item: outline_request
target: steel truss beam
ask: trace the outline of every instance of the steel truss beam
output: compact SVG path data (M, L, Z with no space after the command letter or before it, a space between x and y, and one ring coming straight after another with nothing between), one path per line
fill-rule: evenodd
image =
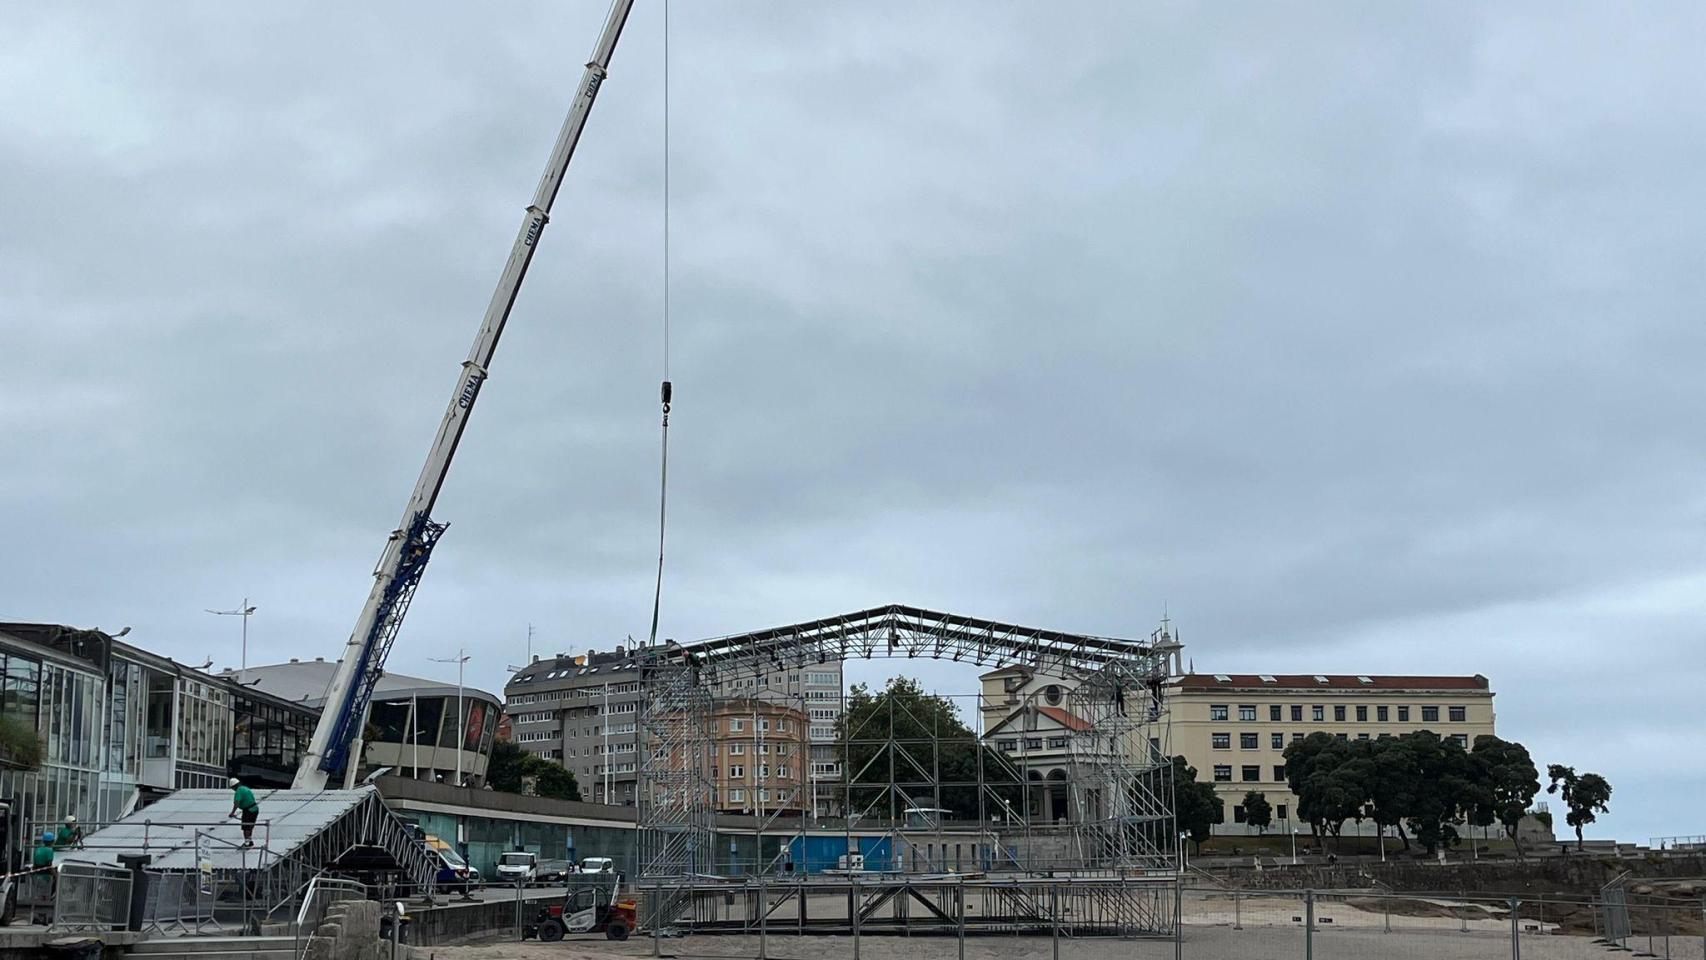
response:
M851 846L856 820L862 834L881 823L897 856L903 845L927 871L944 868L925 854L932 829L906 825L907 810L940 805L943 786L977 788L978 821L965 824L988 838L993 869L1036 865L1046 855L1054 869L1112 871L1122 876L1176 872L1178 842L1174 823L1165 702L1161 695L1171 649L1161 643L1072 634L893 605L830 618L683 645L672 643L643 650L639 802L641 884L654 892L660 915L679 906L664 900L686 880L715 872L712 690L728 679L851 659L930 658L985 666L1024 665L1039 674L1061 678L1069 693L1065 708L1078 720L1071 731L1067 782L1034 780L1023 756L1004 756L978 739L976 782L944 783L939 765L943 742L966 739L934 730L925 738L896 737L892 715L886 730L849 729L844 722L839 742L840 782L812 785L812 811L826 792L839 803ZM1020 807L1063 786L1068 792L1069 824L1032 824L1030 810L1016 811L1005 794L1021 797ZM860 772L848 768L850 744L881 746ZM754 835L777 819L755 818ZM813 763L809 742L801 763Z

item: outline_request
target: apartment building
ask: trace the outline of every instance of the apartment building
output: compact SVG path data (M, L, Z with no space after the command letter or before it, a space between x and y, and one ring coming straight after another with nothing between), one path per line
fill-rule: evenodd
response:
M1326 732L1345 740L1374 740L1427 729L1469 747L1477 736L1494 733L1495 713L1490 681L1483 676L1189 674L1169 679L1166 689L1171 721L1171 752L1184 757L1203 781L1212 781L1228 815L1217 832L1240 834L1254 831L1245 824L1243 799L1251 790L1263 794L1272 807L1272 831L1289 832L1296 802L1286 783L1284 748L1314 732Z
M574 774L584 800L633 806L638 783L637 724L641 703L638 663L633 652L619 645L613 652L588 651L585 655L560 654L550 658L535 657L533 662L515 674L505 687L505 704L514 742L523 749L560 763Z
M713 694L719 699L758 699L787 705L802 712L808 720L809 760L804 772L807 780L806 798L816 797L813 809L818 816L837 816L843 793L830 786L841 781L842 773L837 742L837 728L843 711L843 663L837 659L797 669L791 668L760 672L744 672L722 679Z
M781 700L754 698L717 699L714 710L711 779L715 787L714 806L719 812L767 816L778 812L796 814L806 811L810 803L812 786L808 769L809 719L805 712Z

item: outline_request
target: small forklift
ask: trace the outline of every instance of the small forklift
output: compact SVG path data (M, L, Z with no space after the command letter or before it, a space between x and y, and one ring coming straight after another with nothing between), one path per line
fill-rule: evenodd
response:
M602 884L571 889L561 903L551 904L541 909L532 923L524 926L523 939L536 938L542 942L559 942L566 934L603 932L608 940L625 941L637 928L637 902L632 899L618 899L621 878L614 876L608 886Z

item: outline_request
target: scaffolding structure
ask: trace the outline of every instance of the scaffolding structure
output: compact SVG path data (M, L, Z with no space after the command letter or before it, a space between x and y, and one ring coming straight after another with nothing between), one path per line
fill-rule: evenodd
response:
M1163 684L1176 646L1163 630L1139 642L1032 628L896 605L691 644L653 646L642 653L639 780L640 882L660 894L712 874L764 876L795 868L794 853L810 835L844 834L844 851L879 851L876 863L855 861L865 871L896 876L973 871L985 875L1050 871L1103 876L1167 878L1179 871ZM795 782L764 790L770 800L751 809L752 859L724 864L717 857L715 690L730 680L882 657L960 662L986 667L1015 667L1049 682L1047 705L1036 688L1014 698L944 698L971 708L971 724L926 703L916 711L892 696L876 708L868 699L854 716L843 692L836 741L837 776L805 782L814 758L808 741ZM1015 723L1053 722L1046 765L1029 748L1042 739L1019 735L1014 749L995 749L989 740L985 716ZM801 693L775 692L769 698L809 714ZM751 764L771 754L754 719ZM761 840L783 837L766 856ZM798 864L803 873L826 865Z

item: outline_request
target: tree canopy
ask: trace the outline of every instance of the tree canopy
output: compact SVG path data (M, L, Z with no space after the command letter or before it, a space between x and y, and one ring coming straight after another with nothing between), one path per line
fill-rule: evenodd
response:
M497 740L494 744L487 768L486 782L495 791L517 794L525 793L529 778L533 781L534 795L555 799L577 801L582 799L577 782L572 772L562 765L524 750L508 740Z
M1183 757L1175 756L1172 763L1174 780L1175 814L1179 831L1188 835L1200 851L1200 844L1209 837L1214 825L1224 822L1224 801L1217 795L1212 783L1197 782L1197 770L1188 765Z
M1597 773L1585 773L1578 775L1573 767L1554 764L1548 767L1549 784L1546 792L1560 795L1567 808L1566 823L1574 828L1579 850L1583 844L1583 827L1596 822L1597 813L1609 813L1608 804L1613 789L1608 781Z
M1518 825L1541 788L1536 767L1528 751L1522 744L1504 740L1492 735L1483 735L1476 738L1471 753L1481 771L1485 791L1485 822L1501 823L1520 857L1522 853L1518 832Z
M980 753L986 790L981 813L989 818L1001 815L1005 806L1016 814L1023 811L1019 771L1004 757L980 744L974 731L960 718L958 707L947 697L926 693L915 679L895 676L878 692L858 683L850 689L838 729L855 812L867 810L876 815L903 814L908 806L931 807L939 795L940 805L952 818L975 819L981 814L978 793ZM901 796L885 797L891 778Z
M1263 793L1251 790L1243 798L1242 804L1246 823L1262 833L1272 824L1272 806Z
M1298 815L1316 835L1339 836L1344 822L1371 819L1384 828L1393 828L1408 850L1413 836L1428 854L1459 841L1458 827L1466 822L1487 825L1500 821L1512 834L1539 787L1525 748L1515 743L1484 736L1473 755L1452 739L1425 730L1390 738L1350 741L1320 731L1289 745L1285 752L1288 785L1297 797ZM1523 780L1524 762L1530 779Z

